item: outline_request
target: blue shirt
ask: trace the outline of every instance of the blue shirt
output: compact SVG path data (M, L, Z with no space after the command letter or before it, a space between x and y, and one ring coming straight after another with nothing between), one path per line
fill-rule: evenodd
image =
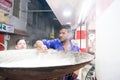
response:
M47 46L47 48L51 48L57 50L64 50L63 45L59 39L55 39L51 40L42 40L43 43L45 43L43 44ZM79 47L72 44L72 41L71 43L70 46L71 44L69 51L75 52L79 52L80 50L80 48ZM66 74L65 76L65 80L78 80L75 78L73 78L71 72L70 74Z
M47 46L47 48L50 48L58 50L64 50L63 45L59 39L55 39L51 40L42 40L43 43L45 43L43 44ZM70 46L71 44L69 51L75 52L79 52L80 50L80 48L79 47L72 44L72 41L71 43Z

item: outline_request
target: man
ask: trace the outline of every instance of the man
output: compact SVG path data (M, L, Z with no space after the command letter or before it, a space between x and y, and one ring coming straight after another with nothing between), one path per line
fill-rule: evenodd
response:
M16 44L15 49L19 50L20 49L27 49L27 44L25 39L23 38L19 39L16 41Z
M80 50L81 49L77 46L72 44L71 40L72 38L72 29L71 31L70 26L66 25L64 25L60 28L59 33L59 38L57 39L49 40L45 40L45 39L41 41L40 40L36 41L37 43L39 41L39 49L41 47L42 49L43 44L47 46L48 50L50 48L58 50L63 50L68 51L79 52Z
M58 50L70 51L75 52L79 52L80 50L81 49L77 46L72 44L71 40L72 38L72 31L69 25L64 25L60 28L59 33L59 38L57 39L49 40L45 40L39 41L41 40L36 41L35 46L36 47L42 50L46 50L46 46L48 49L50 48ZM75 80L77 79L72 77L73 74L67 74L65 78L67 79L65 80Z

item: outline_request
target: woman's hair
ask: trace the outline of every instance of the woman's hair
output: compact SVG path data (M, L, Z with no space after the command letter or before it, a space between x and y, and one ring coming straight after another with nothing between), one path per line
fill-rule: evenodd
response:
M25 42L27 42L25 38L20 38L18 39L17 39L15 43L16 43L16 46L20 40L25 40Z

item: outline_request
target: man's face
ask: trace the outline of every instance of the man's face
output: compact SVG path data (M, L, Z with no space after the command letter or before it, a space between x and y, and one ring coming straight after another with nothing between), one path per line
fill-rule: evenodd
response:
M20 40L15 47L17 49L26 49L27 47L26 41L24 40Z
M67 30L68 29L61 29L59 32L59 39L63 42L67 40L68 40L69 36L69 34Z

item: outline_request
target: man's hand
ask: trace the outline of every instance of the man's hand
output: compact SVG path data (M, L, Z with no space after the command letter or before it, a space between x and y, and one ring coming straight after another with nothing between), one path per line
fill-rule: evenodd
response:
M45 46L41 40L39 40L35 42L37 43L34 44L34 47L40 51L47 51L48 47L47 49L46 44Z
M77 70L73 72L72 76L73 78L77 78L79 74L79 70Z

